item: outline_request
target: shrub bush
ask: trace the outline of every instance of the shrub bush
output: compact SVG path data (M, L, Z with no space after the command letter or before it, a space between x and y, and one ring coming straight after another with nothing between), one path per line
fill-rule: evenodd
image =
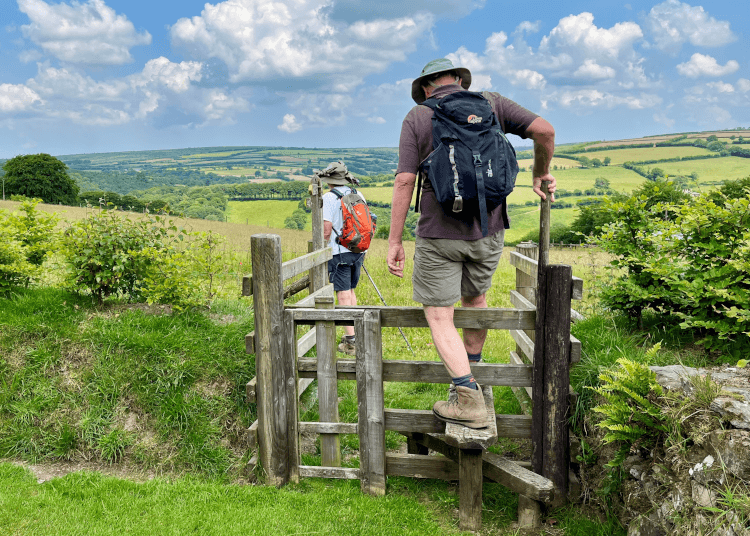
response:
M100 305L107 296L122 295L134 299L138 298L141 283L148 274L152 265L160 259L153 253L174 247L174 240L183 234L172 223L158 216L135 220L119 216L113 211L103 210L73 224L63 235L62 243L67 263L70 269L69 282L73 290L90 292Z

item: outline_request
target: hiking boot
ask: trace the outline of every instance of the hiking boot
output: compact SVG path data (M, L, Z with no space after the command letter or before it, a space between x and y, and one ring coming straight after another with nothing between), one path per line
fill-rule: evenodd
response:
M341 342L338 346L338 351L345 354L353 356L357 355L356 354L356 349L354 341L354 337L342 336Z
M451 398L448 402L444 401L439 401L434 404L433 409L433 413L440 419L444 421L460 424L473 429L485 428L489 426L487 412L481 387L477 385L479 389L475 390L464 386L455 386L457 396Z

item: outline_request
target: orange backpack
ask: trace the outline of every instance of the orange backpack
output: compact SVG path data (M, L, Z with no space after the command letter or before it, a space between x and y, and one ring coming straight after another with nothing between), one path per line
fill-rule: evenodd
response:
M364 253L369 247L373 236L374 228L372 216L366 203L362 196L352 187L350 187L351 191L346 194L342 194L335 189L330 190L341 200L342 218L343 224L341 236L334 231L337 237L337 242L354 253Z

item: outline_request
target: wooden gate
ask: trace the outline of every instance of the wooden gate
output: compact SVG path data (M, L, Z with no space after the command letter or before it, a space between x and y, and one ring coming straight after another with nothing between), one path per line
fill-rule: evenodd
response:
M382 327L428 327L422 307L334 307L332 286L316 275L331 256L330 248L322 248L322 220L319 214L319 190L314 190L313 203L314 230L321 229L319 249L282 264L280 238L275 235L253 235L251 244L253 275L243 286L243 293L254 295L255 333L248 335L248 350L256 354L256 382L247 389L257 402L258 420L249 430L269 483L277 486L306 477L359 479L363 493L384 495L387 475L459 480L459 526L465 530L477 530L481 523L482 483L484 478L501 483L521 496L518 521L527 526L538 523L540 505L564 503L567 493L569 464L567 426L568 396L568 368L571 354L580 353L580 345L570 337L571 297L581 297L583 281L572 277L570 266L554 265L545 267L546 306L543 318L538 318L535 304L523 296L522 284L514 293L514 309L455 309L454 321L457 328L508 329L519 345L509 364L472 364L472 374L484 388L485 404L495 419L487 430L475 430L442 422L429 410L412 410L384 407L383 382L448 383L448 376L441 362L382 359ZM531 389L537 384L533 415L495 415L492 386L509 386L517 390ZM533 464L512 462L485 450L499 437L532 438L534 449ZM338 423L337 380L357 381L358 423ZM320 422L299 422L298 396L311 380L317 380ZM303 432L321 434L321 466L307 466L300 463L299 435ZM356 340L356 359L336 359L335 325L354 325ZM359 468L341 468L339 434L358 434L360 447ZM285 281L308 270L310 295L293 305L284 305ZM385 430L397 431L407 437L408 454L385 452ZM543 326L544 345L540 358L530 363L518 356L534 356L533 333ZM513 264L523 264L533 276L534 259L518 255ZM316 343L317 358L301 357ZM297 332L304 325L313 327L298 339ZM427 455L431 449L440 455Z

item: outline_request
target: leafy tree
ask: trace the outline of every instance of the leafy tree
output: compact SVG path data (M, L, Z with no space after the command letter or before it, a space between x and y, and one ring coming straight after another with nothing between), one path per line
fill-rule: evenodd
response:
M591 165L596 168L601 167L603 164L601 160L597 158L595 158L591 160Z
M718 137L715 135L711 135L705 140L709 143L713 142L718 141Z
M609 166L611 162L611 158L608 156L604 158L603 161L604 166Z
M74 180L68 177L66 164L50 155L41 153L33 155L21 155L8 160L3 167L5 171L5 186L6 194L17 194L32 198L39 198L48 203L54 204L61 203L71 205L77 204L78 187Z
M581 167L588 168L591 164L591 162L589 158L587 157L580 157L579 160Z
M607 179L599 177L595 179L595 188L601 188L606 189L610 188L610 181Z

